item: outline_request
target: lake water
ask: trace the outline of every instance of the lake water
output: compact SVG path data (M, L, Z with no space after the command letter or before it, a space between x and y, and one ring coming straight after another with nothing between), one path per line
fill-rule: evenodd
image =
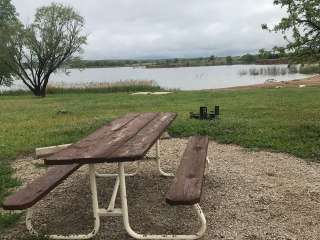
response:
M283 71L278 75L271 74L251 75L248 72L254 68L258 69L265 68L274 68L274 66L256 65L232 65L230 66L215 66L193 67L171 68L136 68L126 67L106 68L72 69L67 70L68 74L62 71L59 71L53 74L50 79L50 84L69 87L75 85L91 83L112 82L130 80L154 80L162 87L172 89L190 90L213 89L249 85L263 83L269 79L275 79L280 81L298 79L307 77L309 76L297 73L291 73ZM20 81L16 81L14 86L9 89L20 89L25 87ZM287 69L286 65L278 65L275 67L283 70Z

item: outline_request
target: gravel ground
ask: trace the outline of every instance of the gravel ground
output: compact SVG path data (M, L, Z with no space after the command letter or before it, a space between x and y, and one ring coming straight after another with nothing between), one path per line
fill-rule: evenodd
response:
M211 140L208 155L212 162L205 181L201 205L207 218L208 228L203 239L235 239L258 240L266 239L287 240L304 239L313 240L320 239L320 164L311 163L286 154L263 152L252 152L237 146L217 144ZM139 232L158 234L167 233L191 233L197 230L198 226L197 220L192 208L188 207L171 207L165 203L165 196L170 184L170 178L160 177L156 170L155 164L150 162L141 163L142 171L138 176L127 178L127 185L129 212L132 228ZM39 231L47 233L84 233L89 232L92 226L92 215L88 178L85 165L70 177L36 205L33 223ZM175 171L187 141L186 139L170 139L161 141L161 156L163 167L167 172ZM127 236L122 225L120 217L102 218L100 231L94 239L133 239ZM15 162L16 174L26 184L46 170L34 166L39 160L23 159ZM106 207L113 188L114 179L98 179L98 189L101 206ZM4 234L0 239L17 239L27 232L22 218L19 223ZM116 170L116 165L100 165L100 171L111 172ZM127 170L135 169L133 165L128 164ZM116 205L119 206L119 198Z

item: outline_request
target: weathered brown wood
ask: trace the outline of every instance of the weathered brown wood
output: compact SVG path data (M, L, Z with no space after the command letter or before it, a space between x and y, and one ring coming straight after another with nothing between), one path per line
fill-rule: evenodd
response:
M58 185L81 166L80 164L73 164L71 165L67 165L51 167L45 174L26 186L26 187L18 191L14 194L5 199L2 205L3 209L8 210L21 210L29 208L49 193L53 189Z
M80 163L84 164L108 162L131 161L141 159L145 153L145 149L149 149L156 139L152 138L144 142L143 150L137 151L133 154L124 155L121 149L125 146L127 142L132 142L131 139L135 138L146 127L152 122L155 124L157 119L165 121L162 125L160 123L159 129L153 127L149 132L154 132L154 137L160 138L160 136L176 115L175 113L143 113L138 115L122 127L114 130L111 134L106 134L105 131L98 130L93 134L63 150L45 159L45 164L55 164L53 165L63 164Z
M97 130L96 132L80 141L61 151L55 154L44 160L46 164L52 164L56 165L61 164L84 163L87 164L94 163L105 162L109 155L123 145L127 141L131 138L138 132L148 123L154 119L157 115L157 113L145 113L137 116L121 128L115 129L111 134L107 134L102 128Z
M24 188L18 191L9 197L3 202L2 207L7 210L20 210L24 209L29 208L49 193L53 189L69 176L81 166L81 164L72 164L66 165L56 166L49 168L48 172L42 176L38 178ZM100 131L105 135L109 135L118 130L122 128L131 121L136 118L140 114L129 114L121 118L119 118L104 126ZM91 138L96 138L100 136L95 132L89 136L93 137Z
M190 137L185 151L182 157L181 162L172 184L166 196L166 201L171 205L192 205L200 202L201 195L205 169L208 144L208 137L200 136L193 136L195 137Z
M120 129L139 115L138 113L130 113L120 118L116 119L99 129L99 131L95 131L86 138L89 138L93 141L99 141L99 138L103 136L105 137ZM60 152L60 151L69 147L73 145L71 144L64 144L66 145L61 145L43 148L37 148L36 151L36 155L37 157L46 158L44 159L49 158L54 154ZM84 151L85 146L82 146ZM81 142L84 140L80 141Z
M155 118L139 131L135 136L125 143L117 150L110 155L107 159L115 159L113 160L121 159L121 161L142 159L140 158L146 154L146 153L154 144L160 137L164 132L170 123L176 118L177 114L175 113L159 113L156 118Z

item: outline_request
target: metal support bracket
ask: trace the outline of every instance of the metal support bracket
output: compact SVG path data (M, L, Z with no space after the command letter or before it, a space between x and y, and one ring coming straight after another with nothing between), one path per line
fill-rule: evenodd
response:
M157 140L156 145L156 155L157 167L160 174L161 175L167 177L173 177L174 175L175 174L169 173L167 173L163 171L161 167L160 152L160 140Z
M171 173L166 173L166 172L162 170L161 166L160 151L160 140L157 140L156 144L155 145L155 156L153 157L146 157L143 159L138 161L136 171L132 173L125 173L125 176L131 177L129 176L134 176L140 173L140 162L143 161L148 161L153 160L157 162L157 169L160 174L161 175L167 177L172 177L175 175ZM116 177L119 175L117 174L102 173L96 172L96 177Z

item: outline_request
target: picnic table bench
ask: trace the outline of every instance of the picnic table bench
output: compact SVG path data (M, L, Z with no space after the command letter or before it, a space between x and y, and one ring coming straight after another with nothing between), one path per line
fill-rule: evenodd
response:
M49 168L46 174L38 178L6 199L2 205L5 210L20 210L27 209L26 224L29 231L34 234L37 234L33 227L31 222L32 214L31 207L39 201L62 182L75 171L84 164L88 164L89 168L90 186L92 198L92 203L94 219L94 228L89 234L61 236L63 235L49 235L48 237L55 239L89 239L96 235L99 229L101 216L119 216L123 217L124 226L128 234L137 239L196 239L201 237L205 233L206 227L206 221L203 213L199 205L202 189L206 160L208 144L208 137L195 136L190 138L181 160L180 165L169 190L166 196L167 203L171 205L193 205L201 222L201 226L198 232L192 235L155 235L141 234L134 232L130 226L128 212L125 177L130 175L125 173L124 168L124 162L135 161L141 160L152 146L157 143L156 159L158 163L159 172L166 176L170 175L161 171L159 153L159 138L168 126L176 117L176 113L144 113L142 114L129 114L113 121L76 143L59 148L59 151L44 157L44 162L49 165L56 165ZM95 164L100 163L113 163L118 162L118 174L101 174L100 176L110 177L108 176L116 177L115 185L108 208L99 208L97 192ZM120 187L121 208L115 208L115 200Z

